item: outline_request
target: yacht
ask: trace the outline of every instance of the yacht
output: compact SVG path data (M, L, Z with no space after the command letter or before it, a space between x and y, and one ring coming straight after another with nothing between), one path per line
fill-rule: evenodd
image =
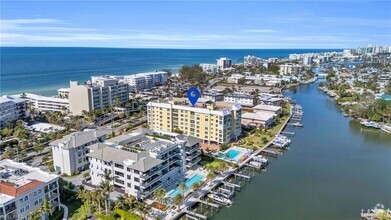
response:
M219 203L225 205L231 205L232 203L232 201L227 198L226 197L225 195L218 193L210 193L206 196L208 197L214 201L214 202Z

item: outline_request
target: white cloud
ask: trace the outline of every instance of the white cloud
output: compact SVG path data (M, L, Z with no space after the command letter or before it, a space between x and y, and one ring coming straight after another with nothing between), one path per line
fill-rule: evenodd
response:
M249 29L247 30L242 30L242 32L255 33L278 33L281 31L270 29Z

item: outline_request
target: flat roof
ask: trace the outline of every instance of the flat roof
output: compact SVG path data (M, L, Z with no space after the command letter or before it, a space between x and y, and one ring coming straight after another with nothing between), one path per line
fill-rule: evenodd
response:
M41 185L56 179L58 176L54 174L51 174L41 170L38 168L29 166L24 163L19 163L8 159L4 159L0 161L0 174L2 178L0 182L0 204L4 203L11 200L16 197L36 188Z
M246 113L242 114L242 119L253 119L261 121L267 121L271 119L276 115L274 114L260 112L256 112L258 113Z
M268 105L259 104L259 105L254 106L253 109L263 110L272 111L278 111L282 108L278 106Z

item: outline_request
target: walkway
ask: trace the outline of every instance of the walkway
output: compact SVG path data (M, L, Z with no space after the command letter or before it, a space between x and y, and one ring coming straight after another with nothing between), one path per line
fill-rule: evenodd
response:
M60 204L60 207L63 208L64 211L63 216L63 220L67 220L68 218L68 207L62 204Z

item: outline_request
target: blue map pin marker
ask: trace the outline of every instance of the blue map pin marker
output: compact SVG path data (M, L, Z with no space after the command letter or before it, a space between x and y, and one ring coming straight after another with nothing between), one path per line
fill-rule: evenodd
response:
M200 93L198 89L193 87L191 88L187 91L187 96L189 100L193 106L195 105L200 96Z

